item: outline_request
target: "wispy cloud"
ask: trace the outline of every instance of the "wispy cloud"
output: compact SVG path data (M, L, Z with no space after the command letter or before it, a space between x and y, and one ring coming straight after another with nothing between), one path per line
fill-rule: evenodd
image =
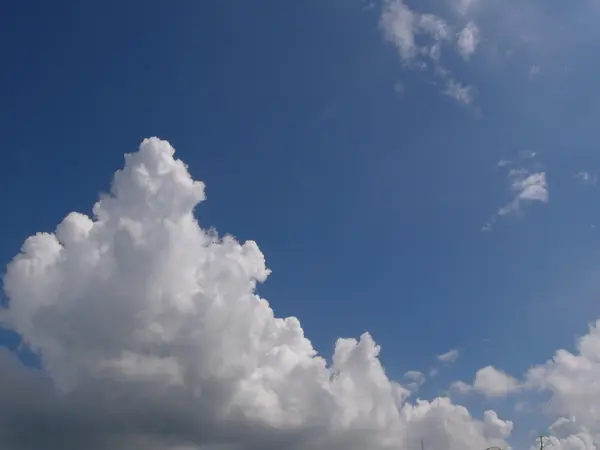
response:
M422 14L412 10L401 0L385 0L380 19L380 26L386 39L395 45L404 64L408 66L415 66L422 69L426 63L422 57L431 56L432 50L436 45L440 45L442 41L448 41L451 36L451 29L445 20L433 14ZM428 39L428 43L417 44L417 37Z
M474 90L473 86L464 85L452 79L448 79L445 83L445 87L443 91L444 94L454 99L460 103L467 105L472 103L474 98Z
M464 15L471 10L472 7L480 1L478 0L453 0L453 4L456 9L460 14Z
M530 67L529 74L529 78L532 79L539 74L539 73L541 69L538 65L533 65Z
M458 34L456 43L459 54L465 59L469 59L475 52L480 39L480 35L479 28L473 22L469 22Z
M524 168L514 168L509 170L508 175L510 188L514 193L512 200L497 210L497 211L482 229L482 231L490 231L493 227L498 218L518 212L522 210L523 205L535 202L548 203L549 199L549 189L546 174L544 171L532 172ZM521 159L527 160L535 158L536 153L528 150L520 153ZM497 167L505 167L513 163L512 162L503 160L497 163Z
M562 8L559 13L556 8L548 8L542 1L524 2L517 0L496 1L466 0L448 0L449 8L440 7L442 2L412 2L405 0L381 0L382 10L380 17L380 25L387 40L395 45L403 65L444 79L440 89L443 94L458 93L455 86L472 84L468 63L477 52L486 52L487 60L502 64L519 65L515 69L531 80L543 73L562 72L568 60L583 39L592 39L596 32L595 22L586 16L600 13L599 8L592 6L590 1L572 8ZM446 50L458 53L464 61L465 67L459 69L456 60L446 60ZM450 95L462 105L473 103L473 91L469 90L470 95ZM453 76L443 76L443 72L435 70L439 65L452 68ZM556 29L569 30L558 37ZM526 88L516 83L514 89ZM567 22L579 26L566 26ZM435 8L425 10L420 8Z
M462 104L467 105L473 102L475 90L474 88L455 79L450 70L441 64L443 46L453 48L467 61L476 51L479 40L479 30L474 22L470 22L461 30L457 33L454 27L450 26L447 21L435 14L418 12L411 9L401 0L384 0L382 12L380 18L380 27L386 39L396 47L402 63L405 68L423 71L433 68L433 74L443 81L441 92Z
M520 158L526 160L534 159L537 155L537 152L536 152L532 150L522 150L519 154Z
M525 169L515 169L510 171L509 176L511 179L511 189L516 192L515 196L512 201L498 210L498 216L506 215L519 210L521 206L524 202L533 201L547 203L549 198L548 191L548 186L545 172L541 172L529 174Z
M595 185L598 181L598 177L586 171L581 171L577 173L576 172L575 177L585 184L591 185Z
M451 363L455 362L458 358L460 353L458 349L453 349L445 353L438 355L437 358L440 361L446 363Z
M405 92L405 86L403 82L399 81L394 84L394 91L396 94L401 95Z

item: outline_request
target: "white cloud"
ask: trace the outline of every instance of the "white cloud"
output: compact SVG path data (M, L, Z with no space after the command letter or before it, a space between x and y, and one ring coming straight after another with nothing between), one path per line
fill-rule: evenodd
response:
M579 423L576 427L584 426L590 429L595 429L600 432L600 386L597 382L600 378L600 320L590 327L589 333L579 339L576 346L576 354L562 349L556 352L553 358L541 365L536 366L529 370L526 377L527 385L532 388L548 391L552 396L550 403L550 408L555 414L565 417L576 417Z
M422 14L412 10L401 0L385 0L380 20L380 26L387 40L395 44L404 63L408 65L416 64L413 60L422 55L430 55L432 46L438 45L441 41L449 40L451 35L450 28L443 19L433 14ZM428 36L432 41L427 45L417 45L416 36ZM416 66L423 68L422 63Z
M409 371L404 374L404 377L412 381L422 382L425 378L425 376L422 372L418 371Z
M545 410L556 418L550 429L553 435L548 442L548 447L557 450L587 450L596 449L600 440L600 386L600 321L596 321L590 328L588 333L577 341L575 354L565 350L558 350L552 359L541 365L533 367L526 375L525 382L530 389L536 389L550 394L550 399Z
M405 386L412 392L416 392L424 384L426 377L422 372L418 371L409 371L404 374L404 378L410 382Z
M542 172L530 174L521 170L511 170L510 176L512 180L511 184L512 190L516 192L514 199L508 204L501 208L498 212L499 216L509 214L519 209L522 203L534 201L548 203L548 187L545 173Z
M451 43L454 31L443 18L431 13L422 13L412 10L401 0L384 0L380 21L380 27L386 39L396 46L402 62L405 67L423 71L433 65L434 72L443 82L442 92L462 104L472 104L475 89L454 79L449 70L443 67L440 62L443 43ZM457 50L467 59L475 50L479 39L479 33L477 28L474 24L470 24L458 34Z
M513 422L509 421L505 421L499 418L496 412L491 410L486 410L484 413L484 424L486 428L486 434L489 436L494 436L499 439L503 439L508 437L511 435L513 427Z
M550 435L545 442L545 448L553 450L597 450L600 439L600 346L600 319L589 327L589 332L577 340L575 352L571 352L563 349L556 351L554 356L543 364L534 366L526 372L521 381L491 366L486 367L478 371L472 386L463 382L457 382L452 385L453 392L464 394L475 391L490 397L503 397L523 391L528 391L528 402L518 401L516 407L529 413L544 411L551 424L548 428ZM501 421L496 424L495 412L484 412L484 424L489 424L502 436L512 431L511 421ZM545 395L539 397L534 408L530 401L535 397L530 394L536 391ZM488 429L485 434L490 438L495 432ZM539 444L530 446L530 450L539 449Z
M473 385L474 390L488 397L503 397L511 393L517 392L519 389L519 384L515 378L491 366L487 366L477 371Z
M462 381L456 381L450 386L450 390L454 392L456 392L460 394L467 394L471 392L473 388L469 384Z
M480 34L479 29L473 22L469 22L457 35L457 46L459 54L465 59L469 59L475 52L477 48L480 38Z
M450 390L459 394L467 394L471 392L476 392L487 397L505 397L508 395L519 391L522 388L517 379L499 370L492 366L488 366L481 369L479 369L475 375L475 379L471 385L462 381L456 381L450 386Z
M591 185L595 185L598 181L598 177L586 171L582 171L575 174L576 178L583 182L585 184Z
M415 40L415 29L418 17L405 5L403 1L395 1L391 2L387 1L381 14L380 25L386 38L396 46L402 59L406 62L411 60L417 53L417 48Z
M458 358L460 353L458 349L453 349L445 353L438 355L437 358L439 361L447 363L451 363L455 362Z
M460 103L467 105L473 103L474 93L474 88L471 86L467 86L460 83L452 79L447 79L445 85L443 92L446 95L454 99Z
M268 302L257 295L254 288L270 274L263 255L254 241L240 242L201 228L194 217L194 207L205 199L203 183L193 180L182 162L174 158L174 149L166 142L155 138L143 141L139 151L126 156L125 168L115 174L110 195L95 203L93 217L71 212L58 226L55 233L40 233L28 238L5 272L4 287L10 302L8 309L0 311L0 324L15 331L41 357L44 372L26 368L9 355L0 351L0 447L15 449L38 448L86 448L91 450L137 448L165 449L169 448L294 449L376 449L413 448L425 435L432 448L444 446L450 450L479 450L497 442L511 425L487 414L480 421L446 398L409 403L409 390L388 378L378 358L379 348L367 332L358 339L338 339L330 365L317 354L296 317L276 318Z
M424 14L420 15L416 30L417 31L424 31L436 41L441 41L450 39L450 28L444 20L437 16L433 14Z
M454 0L454 5L457 10L463 15L467 14L472 7L481 0Z
M486 71L513 70L526 75L531 80L543 72L550 75L563 73L580 42L593 41L596 33L595 21L591 18L598 16L599 8L590 1L562 8L552 8L542 1L531 1L509 0L505 1L455 0L432 2L422 2L406 0L382 0L383 10L381 23L387 39L396 45L405 65L408 60L413 67L434 66L446 62L440 52L450 46L467 61L477 51L482 53L481 64L489 64ZM449 43L447 39L436 40L426 34L424 29L419 29L420 18L428 12L457 37L456 45L444 45ZM469 71L469 66L454 68L455 61L446 60L452 66L455 74L461 73L459 83L471 84L469 76L481 75L480 71ZM525 86L518 85L508 86L517 97ZM557 29L562 30L559 37ZM477 84L485 84L484 80Z
M497 212L482 229L482 231L489 231L493 226L499 217L505 216L520 211L524 204L535 202L548 203L549 199L548 185L545 172L530 173L527 169L518 168L509 170L509 177L511 190L515 193L513 199L508 203L499 209ZM534 152L530 158L535 157Z
M467 394L471 392L476 392L487 397L504 397L512 393L518 392L521 388L517 379L491 366L486 366L476 372L475 378L472 385L461 381L454 382L451 386L451 391L461 394Z

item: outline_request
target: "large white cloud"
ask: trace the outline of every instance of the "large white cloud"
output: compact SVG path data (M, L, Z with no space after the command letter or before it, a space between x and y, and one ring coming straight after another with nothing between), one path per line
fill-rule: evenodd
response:
M95 204L93 217L71 212L53 233L40 233L27 239L20 252L7 267L3 285L11 303L0 315L2 325L15 331L40 356L44 371L25 368L10 355L0 353L0 369L4 375L0 395L0 445L4 448L194 448L217 445L221 448L268 449L354 449L417 448L423 437L433 447L480 450L507 437L513 425L488 412L483 420L474 419L467 410L445 398L409 403L409 390L388 378L378 358L379 349L369 334L337 341L331 364L318 356L296 318L277 319L268 303L254 292L256 284L265 280L269 273L263 256L255 242L238 243L233 237L220 238L213 232L200 228L193 210L205 197L203 184L192 179L168 142L154 138L143 141L138 152L127 155L124 169L116 173L110 194ZM38 426L36 434L26 433Z
M542 400L538 400L536 404L538 411L545 415L550 426L540 432L549 434L545 440L545 447L549 450L594 450L600 447L600 319L590 326L589 332L577 340L575 352L562 349L556 351L554 356L544 363L534 366L526 372L520 381L490 365L478 371L472 386L463 382L457 382L453 385L454 391L463 394L475 391L490 397L502 397L524 392L531 401L532 393L540 392ZM496 431L510 433L513 423L503 421L495 426ZM493 412L485 412L484 423L495 423L496 419ZM537 449L539 444L534 444L530 450Z
M590 327L589 332L578 340L575 353L562 349L557 351L552 359L541 365L536 366L529 370L525 378L525 383L529 388L544 391L550 393L550 399L546 406L546 411L557 419L550 428L553 434L552 438L549 442L550 446L565 450L574 450L595 449L600 444L600 319Z

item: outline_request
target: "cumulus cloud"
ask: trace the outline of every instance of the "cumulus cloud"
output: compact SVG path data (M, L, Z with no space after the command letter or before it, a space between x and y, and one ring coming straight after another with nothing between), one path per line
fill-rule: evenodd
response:
M540 394L536 407L532 408L531 400L526 403L528 411L543 411L551 423L547 430L550 434L545 440L545 448L555 450L597 450L600 437L600 385L600 318L589 327L588 333L578 339L573 352L563 349L557 350L552 358L541 364L532 366L519 380L489 365L478 371L472 385L462 382L457 382L452 385L453 392L465 394L476 391L489 397L502 397L519 392L527 392L529 400L535 398L532 394L536 392ZM500 420L496 425L492 425L498 437L509 435L513 426L511 422ZM484 425L496 423L496 413L487 410L484 414ZM493 430L487 430L485 434L489 437L494 435ZM524 402L517 402L517 407L523 408ZM532 445L529 450L536 450L539 445Z
M426 377L422 372L418 371L409 371L404 374L404 378L409 382L406 386L411 392L416 392L424 384Z
M530 173L527 169L517 168L510 170L508 175L511 189L514 193L513 199L508 203L499 209L486 225L482 229L482 231L490 231L498 218L504 216L521 211L523 205L535 202L548 203L549 197L548 185L545 172L540 172ZM530 157L534 157L535 153Z
M548 391L551 395L549 410L561 417L566 418L553 425L556 429L560 424L563 429L569 424L570 435L574 430L584 428L600 434L600 386L597 382L600 378L600 319L590 326L589 332L577 341L575 353L562 349L557 351L552 359L541 365L536 366L529 370L526 376L526 382L529 387L540 390Z
M459 394L467 394L471 392L472 390L472 386L462 381L456 381L450 386L450 390Z
M458 358L460 353L458 349L452 349L447 352L439 355L438 354L437 358L439 361L447 363L451 363L455 362Z
M511 435L513 427L513 421L505 421L499 418L496 412L491 410L486 410L484 413L484 424L487 429L487 435L491 436L495 436L500 439L508 438Z
M551 395L545 410L554 416L556 421L549 427L553 435L549 439L547 447L559 450L589 450L596 449L600 440L600 388L598 382L600 377L600 319L590 326L589 332L577 341L575 353L562 349L557 351L552 359L529 370L524 378L527 388L541 391Z
M194 216L194 208L205 199L204 184L192 179L184 163L176 159L170 143L154 138L143 141L138 152L126 155L124 168L115 174L110 193L94 205L92 218L78 212L67 215L53 233L39 233L28 238L5 271L4 286L10 304L0 312L1 325L18 333L41 360L42 370L25 367L12 354L0 351L0 447L12 450L43 448L123 449L128 448L169 449L369 449L416 448L424 435L432 447L479 450L508 437L509 423L485 414L481 421L447 398L409 403L409 389L389 379L378 357L379 348L367 332L358 339L338 339L330 363L318 355L295 317L277 318L268 302L256 294L255 287L269 276L264 257L255 241L239 242L231 236L220 237L213 231L202 229Z
M409 379L409 380L421 382L425 379L425 375L422 372L418 371L409 371L404 374L405 378Z
M598 381L600 377L600 319L590 326L587 334L577 340L574 352L563 349L557 350L552 358L542 364L535 365L524 374L521 381L491 366L486 367L478 371L472 386L462 382L454 383L453 388L456 392L466 393L476 391L491 397L501 397L521 391L538 392L543 394L544 401L539 405L552 422L548 429L550 433L545 443L545 448L556 450L596 450L600 441L600 388ZM510 433L513 423L502 421L494 429ZM484 417L484 424L495 422L495 412L485 412ZM492 432L488 430L487 435L491 436ZM532 445L531 450L537 447Z
M477 371L473 385L474 390L488 397L503 397L519 390L519 382L513 377L500 370L497 369L492 366L487 366Z
M461 381L458 381L452 384L451 391L461 394L466 394L472 392L476 392L487 397L504 397L512 393L519 391L521 387L517 379L491 366L486 366L476 372L475 378L472 385Z

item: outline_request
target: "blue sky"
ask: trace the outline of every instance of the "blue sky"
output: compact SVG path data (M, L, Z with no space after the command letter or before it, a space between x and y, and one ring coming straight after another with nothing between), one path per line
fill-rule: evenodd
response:
M534 365L548 360L557 348L573 349L575 340L599 314L599 242L597 124L600 117L600 95L595 88L600 9L591 1L558 2L478 0L462 11L458 2L436 0L377 3L346 0L298 2L74 2L5 2L0 27L3 68L0 79L2 137L5 150L0 170L0 204L5 212L0 258L8 265L27 237L41 231L51 232L71 210L89 214L100 193L109 191L112 174L123 165L123 154L136 150L143 138L154 136L170 141L194 178L205 181L207 200L195 210L201 226L257 242L273 274L257 291L271 303L277 317L296 316L315 348L329 358L336 338L370 332L382 349L381 359L390 378L402 381L405 371L439 369L439 376L428 378L417 395L432 399L458 380L471 381L476 370L492 364L517 377ZM539 420L514 411L514 401L460 400L476 413L490 405L524 426L515 434L520 440ZM525 179L543 173L546 182L534 196L499 212L522 192ZM408 56L400 8L412 13L415 56ZM423 13L444 21L446 38L422 24ZM455 348L461 352L455 364L442 365L435 356ZM477 34L461 48L456 36L471 22ZM472 86L467 100L448 95L449 86ZM0 337L0 344L14 346L14 336L7 330ZM442 56L429 56L437 44ZM386 38L385 9L390 13ZM492 220L491 230L481 231Z

